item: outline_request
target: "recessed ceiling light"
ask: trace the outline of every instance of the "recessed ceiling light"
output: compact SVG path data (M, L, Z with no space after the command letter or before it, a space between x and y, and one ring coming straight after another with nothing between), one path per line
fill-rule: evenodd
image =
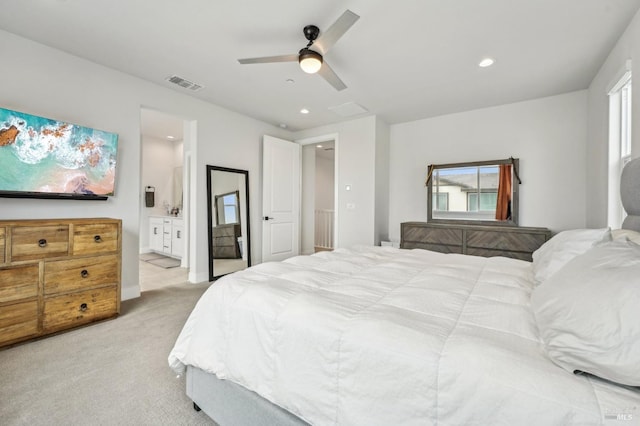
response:
M319 148L323 148L323 145L318 145L315 147Z
M300 111L300 113L305 114L309 114L310 111L308 109L304 108L303 107Z
M172 140L176 138L175 137L171 135L168 135L167 138L168 139Z
M481 67L488 67L494 64L495 60L493 58L487 57L488 58L484 58L479 62L478 66Z

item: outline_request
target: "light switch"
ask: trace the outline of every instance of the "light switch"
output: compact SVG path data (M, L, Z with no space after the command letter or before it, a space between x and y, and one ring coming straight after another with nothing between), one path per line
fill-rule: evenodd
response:
M346 184L348 185L345 185L345 190L347 191L351 191L351 187L352 188L350 184Z

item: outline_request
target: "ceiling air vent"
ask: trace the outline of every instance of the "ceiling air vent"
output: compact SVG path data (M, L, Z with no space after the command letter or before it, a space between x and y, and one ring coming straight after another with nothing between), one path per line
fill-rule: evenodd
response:
M165 80L169 82L177 85L183 88L193 91L197 91L203 88L203 86L192 82L181 77L174 75L167 78Z
M368 110L362 106L354 102L349 102L344 104L336 106L331 107L327 108L332 111L338 115L346 118L351 117L362 114L368 112Z

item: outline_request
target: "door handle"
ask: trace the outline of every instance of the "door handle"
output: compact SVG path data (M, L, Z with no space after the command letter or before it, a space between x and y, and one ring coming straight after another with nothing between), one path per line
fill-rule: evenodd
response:
M274 220L275 218L267 216L265 216L264 215L263 220L267 221L270 220Z

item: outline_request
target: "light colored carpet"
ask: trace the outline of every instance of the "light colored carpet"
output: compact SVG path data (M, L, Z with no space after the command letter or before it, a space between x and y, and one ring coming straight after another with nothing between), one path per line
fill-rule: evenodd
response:
M167 357L189 313L209 283L174 285L142 293L140 298L122 302L121 314L118 318L0 351L0 422L3 426L14 425L216 425L204 412L196 412L186 395L184 377L179 378L168 368Z

